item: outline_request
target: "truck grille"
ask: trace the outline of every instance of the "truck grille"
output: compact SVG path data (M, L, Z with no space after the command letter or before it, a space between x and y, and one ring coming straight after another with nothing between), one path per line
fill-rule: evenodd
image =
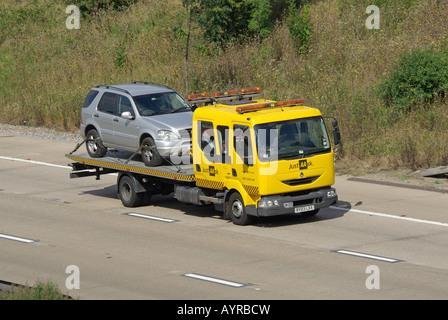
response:
M300 185L309 184L313 182L319 178L319 176L314 176L316 177L312 177L300 179L287 180L283 181L282 182L290 186L296 186Z

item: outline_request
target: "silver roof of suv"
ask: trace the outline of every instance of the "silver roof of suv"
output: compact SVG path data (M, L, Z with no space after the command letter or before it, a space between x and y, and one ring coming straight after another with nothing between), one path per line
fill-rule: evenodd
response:
M125 84L103 85L95 87L100 88L115 89L119 91L125 92L132 96L137 96L156 93L173 92L174 90L166 86L157 84L136 82L131 84Z

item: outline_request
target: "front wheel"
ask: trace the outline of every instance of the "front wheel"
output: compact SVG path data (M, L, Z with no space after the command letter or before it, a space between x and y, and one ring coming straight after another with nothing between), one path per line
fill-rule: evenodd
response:
M147 137L142 141L141 148L141 153L143 161L144 162L146 166L157 166L161 164L162 163L162 159L158 152L154 141L151 137Z
M226 208L227 206L227 211L230 218L233 223L237 225L247 225L251 223L253 219L253 217L248 215L245 208L244 202L241 196L238 192L235 192L230 195Z

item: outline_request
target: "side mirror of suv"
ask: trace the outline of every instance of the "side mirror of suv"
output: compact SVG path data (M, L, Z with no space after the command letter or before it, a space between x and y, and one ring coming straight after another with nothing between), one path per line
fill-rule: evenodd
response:
M121 117L127 120L133 120L136 118L130 113L132 112L127 111L125 113L124 111L121 115Z

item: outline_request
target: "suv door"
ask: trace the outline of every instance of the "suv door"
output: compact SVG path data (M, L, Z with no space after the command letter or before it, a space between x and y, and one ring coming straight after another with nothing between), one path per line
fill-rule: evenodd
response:
M97 123L103 143L107 146L113 144L114 128L114 123L113 119L115 118L114 111L116 103L116 94L108 92L105 92L102 96L98 104L97 111L93 116L94 121Z
M138 149L139 145L139 132L140 128L138 125L138 119L136 119L136 113L131 101L129 98L123 95L117 95L116 103L116 107L114 111L116 117L113 119L114 123L114 144L121 147L126 150L130 150L134 151ZM125 112L130 112L131 118L123 118L122 115Z

